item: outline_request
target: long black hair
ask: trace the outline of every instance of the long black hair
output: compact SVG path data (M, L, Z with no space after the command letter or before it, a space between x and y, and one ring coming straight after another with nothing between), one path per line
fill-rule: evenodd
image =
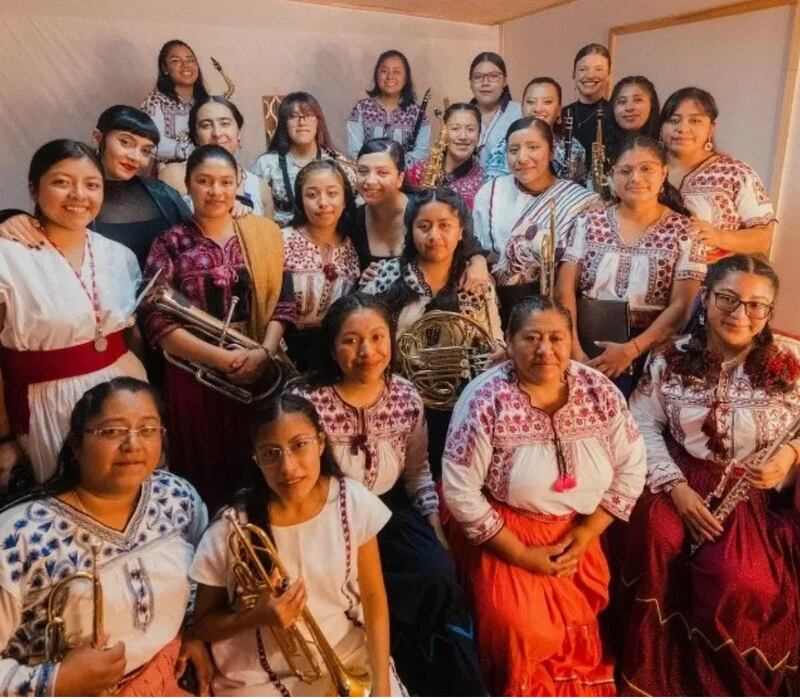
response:
M96 128L102 135L99 149L101 155L104 149L105 138L109 132L117 130L129 132L135 135L152 141L155 147L159 144L161 136L156 124L149 115L139 109L126 105L114 105L103 111L98 118Z
M166 423L166 409L157 391L148 383L132 377L121 376L99 384L87 390L74 406L70 416L69 429L57 457L56 467L52 476L33 490L26 493L20 498L6 505L4 509L32 500L59 495L75 488L81 481L80 466L75 457L75 452L82 445L85 432L90 421L100 415L107 400L118 392L145 393L153 400L162 424Z
M313 353L309 375L302 378L301 383L310 387L329 386L336 384L343 378L342 372L334 357L335 342L346 320L352 313L364 310L372 310L380 316L386 324L390 335L391 347L391 355L387 372L391 372L396 354L393 320L389 309L382 299L376 296L357 291L339 298L330 307L323 319L319 335L319 344L321 351Z
M717 380L721 364L721 357L716 356L708 349L708 331L705 308L708 303L712 303L711 294L731 273L739 272L757 275L767 280L773 288L776 298L779 291L780 283L778 276L770 264L759 255L734 254L709 265L703 287L704 307L698 320L693 326L688 342L683 350L678 349L673 345L664 354L671 372L709 382ZM744 366L745 372L751 377L761 377L777 349L768 319L762 330L754 339L754 347L747 356ZM770 384L769 389L782 393L790 391L793 387L791 383L777 381Z
M196 61L196 56L193 50L185 41L174 39L165 43L161 48L158 55L157 66L157 77L156 86L157 90L177 101L179 99L176 91L174 82L166 70L166 59L169 52L174 46L183 46L191 51ZM202 99L208 96L199 62L197 62L198 77L193 87L193 98L196 100Z
M302 114L315 116L317 120L316 142L319 151L333 149L332 142L321 106L315 97L307 92L297 91L288 94L282 101L278 109L276 130L269 144L267 152L276 152L284 155L289 152L292 144L288 131L288 122L293 113L295 106L300 106Z
M240 130L244 127L244 118L237 106L226 97L219 95L209 95L204 98L200 98L196 100L190 111L189 118L189 135L190 139L195 146L199 146L197 139L197 117L200 109L207 104L212 103L220 104L228 109L237 125Z
M410 196L404 216L405 234L403 251L400 257L401 265L414 264L418 255L418 251L414 243L414 224L422 208L431 203L440 202L451 208L459 220L462 230L462 236L454 251L448 282L428 307L431 310L444 310L441 303L447 304L446 296L456 291L459 279L466 268L465 239L472 236L472 217L469 209L461 196L448 187L436 187L422 190ZM402 275L389 289L383 297L395 320L401 309L419 297L419 293L412 289Z
M470 65L469 74L470 81L475 68L482 62L489 62L496 66L507 80L507 69L505 61L498 53L487 51L479 54L473 59ZM504 111L512 98L509 86L507 82L500 96L500 110ZM473 97L470 101L471 104L477 104L477 100Z
M381 96L381 91L377 84L378 80L378 73L383 63L390 58L398 58L402 63L404 67L406 75L405 83L401 92L399 106L403 108L410 106L416 101L416 95L413 83L410 65L406 56L398 50L394 49L390 49L380 54L376 62L373 72L373 87L367 90L367 94L371 97L375 98Z
M341 180L344 192L344 209L337 225L337 232L341 235L348 237L352 228L352 222L355 216L355 198L348 179L341 167L333 160L322 159L309 162L299 171L295 181L294 192L294 215L291 225L295 227L304 225L309 221L303 205L303 190L306 181L311 174L327 171L334 174Z
M662 166L667 167L667 157L664 147L659 143L651 138L644 136L630 136L623 139L612 155L611 163L612 169L624 154L637 148L646 149L654 155ZM684 203L682 196L677 188L666 179L658 195L658 202L666 206L675 212L684 216L693 216Z
M227 509L233 507L246 512L248 522L261 528L273 539L268 516L269 503L274 497L260 468L253 457L244 471L240 488L230 497L217 513L217 518ZM294 393L284 392L261 406L254 412L250 421L250 443L254 448L260 432L285 414L300 413L310 422L318 434L324 434L324 430L314 405L305 398ZM326 441L320 460L320 475L341 478L343 474L333 455L330 444Z
M617 99L624 88L631 86L637 86L647 93L650 101L650 109L647 120L641 129L637 133L625 132L617 122L614 114L609 122L616 135L616 140L620 141L627 135L641 135L657 140L659 135L660 117L660 103L655 86L647 77L639 75L631 75L623 78L616 83L612 91L609 101L613 110Z

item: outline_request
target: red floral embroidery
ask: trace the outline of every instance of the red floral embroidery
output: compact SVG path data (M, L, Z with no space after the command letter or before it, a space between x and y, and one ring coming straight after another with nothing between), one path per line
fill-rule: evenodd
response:
M333 282L337 279L339 275L335 265L331 263L323 265L323 273L325 277L329 282Z

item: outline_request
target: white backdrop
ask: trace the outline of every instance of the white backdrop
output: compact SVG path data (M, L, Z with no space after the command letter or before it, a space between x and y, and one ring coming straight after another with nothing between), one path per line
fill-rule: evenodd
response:
M44 141L59 137L87 139L101 110L115 103L139 105L155 83L157 50L168 39L180 38L195 48L210 92L222 92L224 83L207 58L214 55L237 85L234 100L246 117L242 159L248 165L265 149L261 95L304 89L320 99L335 142L345 147L345 121L355 100L371 85L372 68L379 52L397 47L409 56L419 97L429 85L438 102L446 95L455 100L469 96L468 64L479 51L499 49L499 28L292 3L279 0L228 0L223 3L199 3L192 0L139 0L135 3L118 0L3 0L0 11L0 207L27 207L26 174L31 155Z

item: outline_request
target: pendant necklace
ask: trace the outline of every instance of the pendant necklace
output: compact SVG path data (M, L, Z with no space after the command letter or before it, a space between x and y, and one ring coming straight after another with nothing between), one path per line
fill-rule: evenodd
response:
M79 269L78 271L70 264L68 259L61 249L51 241L50 241L53 246L65 260L75 275L80 285L90 302L93 310L95 324L94 337L94 349L98 352L104 352L108 347L108 341L103 332L100 308L99 297L96 280L96 270L90 234L87 233L86 240L86 247L89 260L91 291L86 285L81 277Z

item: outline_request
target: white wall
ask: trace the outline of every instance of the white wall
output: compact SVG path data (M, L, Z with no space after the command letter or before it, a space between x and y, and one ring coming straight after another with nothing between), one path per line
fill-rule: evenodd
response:
M502 25L502 51L507 63L514 97L519 98L522 89L528 80L537 75L551 75L563 85L565 102L572 101L575 97L571 76L573 54L582 46L591 42L607 44L610 27L692 12L731 3L732 0L664 0L657 2L643 2L639 0L579 0L574 2L512 21ZM778 181L771 181L771 171L760 172L773 193L781 192L777 214L780 221L772 253L772 260L781 278L783 286L775 321L776 327L800 336L800 314L797 310L800 296L800 197L800 93L796 91L784 170ZM729 66L730 72L742 74L741 91L744 100L750 98L750 81L759 79L759 75L743 75L740 63ZM747 34L741 34L729 38L741 46L743 56L751 49ZM774 124L749 123L742 126L746 135L748 129L774 128ZM783 81L787 69L798 67L783 65L775 68ZM717 57L709 47L707 62L715 64ZM734 155L738 155L734 143L727 149ZM671 58L667 53L663 60L668 63ZM648 75L644 66L639 72ZM623 77L621 73L615 73L615 78ZM724 120L726 116L723 112L719 119Z
M336 8L328 8L275 0L230 0L208 4L190 0L136 0L2 0L0 14L0 206L27 206L25 179L31 154L45 141L57 137L87 138L101 110L117 102L138 106L155 83L157 50L167 39L182 38L196 50L210 91L221 92L225 86L207 58L213 54L236 83L235 101L244 114L246 126L242 161L248 165L265 148L261 95L305 89L321 100L335 143L345 146L345 122L355 100L370 86L374 60L386 48L398 48L409 56L419 97L429 85L437 102L445 95L458 99L469 95L468 66L475 53L499 48L499 28Z

